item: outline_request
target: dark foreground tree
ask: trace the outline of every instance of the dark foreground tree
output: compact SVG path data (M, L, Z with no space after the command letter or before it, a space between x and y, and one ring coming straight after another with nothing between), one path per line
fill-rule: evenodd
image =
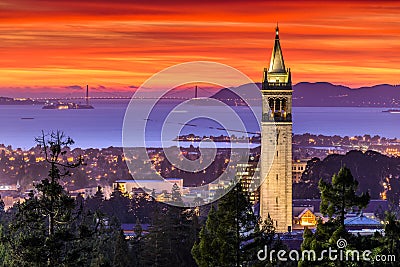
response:
M197 217L195 213L192 209L167 205L159 203L155 208L153 213L151 225L148 234L143 236L140 242L139 266L196 266L193 258L191 254L191 249L196 239L197 227Z
M373 255L393 255L395 260L396 261L389 261L384 263L380 262L375 265L378 266L393 266L398 266L398 262L400 258L400 221L396 218L396 214L392 212L386 212L386 219L385 217L386 222L384 230L385 235L380 235L376 238L379 243L379 246L376 246L373 250Z
M270 263L259 262L257 258L257 252L265 247L271 248L277 246L279 242L274 240L275 232L271 219L261 222L255 215L247 196L243 193L240 182L233 189L219 200L217 208L212 207L208 215L206 223L202 228L199 235L199 239L192 248L192 253L199 267L214 266L252 266L258 264L265 266Z
M357 195L358 181L353 178L350 169L342 167L338 174L334 174L332 178L332 184L321 179L319 183L319 188L321 192L321 201L320 208L323 215L327 215L331 218L339 221L340 226L344 228L345 215L350 211L354 211L357 207L359 212L369 204L370 197L368 192Z
M353 177L349 169L343 166L339 172L332 177L332 183L325 182L321 179L319 183L319 188L321 192L321 200L320 209L322 214L329 217L329 220L325 222L321 219L318 220L317 227L314 234L308 229L305 230L303 236L303 242L301 246L302 251L313 250L319 258L323 250L328 250L329 248L336 249L338 239L343 238L347 241L347 245L346 249L357 249L361 247L363 239L349 234L345 227L344 223L346 214L351 211L356 211L361 212L362 208L366 207L369 203L370 197L368 193L357 194L358 183ZM311 261L307 258L299 263L299 266L353 266L354 262L331 261L326 254L322 261Z
M97 211L86 210L83 198L78 196L75 201L61 185L62 178L69 175L69 170L81 166L83 162L81 157L74 163L69 163L62 160L66 152L64 148L73 144L73 140L60 132L53 132L47 135L43 134L36 140L43 150L44 157L49 166L48 177L35 184L27 199L22 203L17 203L12 209L1 215L0 236L0 266L88 266L129 266L127 243L121 231L120 223L116 220Z
M10 224L10 232L11 260L10 265L19 266L35 265L36 266L58 266L70 263L70 256L73 251L74 244L76 237L74 236L73 225L75 205L74 201L63 188L60 184L60 180L69 174L69 169L79 167L82 163L81 157L74 163L63 163L60 159L65 153L62 149L75 143L71 138L67 137L61 132L53 132L47 135L43 134L39 137L36 140L43 150L45 161L50 165L48 177L33 185L35 189L31 192L25 202L17 205L17 211L14 218Z

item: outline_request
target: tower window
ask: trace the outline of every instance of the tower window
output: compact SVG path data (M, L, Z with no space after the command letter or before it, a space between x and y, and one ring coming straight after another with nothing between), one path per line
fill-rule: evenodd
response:
M278 204L278 197L276 197L276 204Z
M281 109L284 111L288 110L287 109L287 102L286 104L287 101L285 97L282 101L282 105Z
M268 100L270 109L273 111L274 111L274 99L270 98Z
M281 110L281 100L280 99L276 99L275 102L275 110L277 111Z
M276 180L278 180L278 174L276 174Z

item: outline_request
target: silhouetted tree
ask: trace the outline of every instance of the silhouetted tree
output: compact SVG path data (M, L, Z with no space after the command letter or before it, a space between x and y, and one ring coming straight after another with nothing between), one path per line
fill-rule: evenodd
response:
M320 179L319 188L321 191L321 200L320 209L322 214L329 217L329 220L325 222L321 219L318 220L316 230L314 234L306 228L303 235L303 242L301 246L302 251L309 250L313 250L317 256L323 255L322 251L330 248L337 248L336 243L338 239L342 238L346 239L347 243L346 249L354 249L362 246L362 239L347 232L344 222L347 212L352 211L356 208L360 210L368 205L370 198L368 193L357 194L358 183L353 177L349 169L343 166L337 174L333 175L331 183ZM353 266L351 262L344 262L339 260L333 261L325 254L323 259L318 261L307 259L300 260L299 266Z
M29 264L39 266L53 266L65 264L70 261L69 257L75 242L75 238L72 226L75 205L74 201L63 188L60 184L60 180L64 177L69 175L69 170L78 167L83 163L82 158L80 158L74 163L67 163L61 162L60 157L64 155L63 147L71 145L75 142L70 138L66 136L62 132L58 131L47 134L42 133L36 140L43 150L45 160L50 166L48 177L42 180L34 186L37 193L31 192L28 199L21 204L17 204L17 211L15 216L10 225L10 242L12 250L10 265L24 266Z
M195 213L190 209L162 204L156 206L154 211L151 225L148 234L143 237L143 248L140 257L140 266L196 266L191 254L191 248L195 242L196 232L194 229L196 225Z
M326 182L321 179L319 183L319 188L321 191L321 200L320 209L322 214L328 216L333 219L338 219L341 227L345 227L344 223L345 215L356 207L360 210L368 205L370 197L368 192L357 195L356 193L358 186L358 181L354 179L349 169L345 167L342 167L338 174L334 174L332 178L332 183Z
M130 266L130 259L127 244L118 219L101 211L101 205L104 201L100 195L100 193L96 195L99 205L91 209L86 206L86 202L80 195L74 200L60 184L61 179L69 175L69 170L84 164L82 158L78 158L77 162L69 163L61 160L65 152L64 147L71 145L74 141L59 131L47 135L43 134L37 140L43 150L45 161L50 165L48 176L36 184L25 201L17 204L1 216L0 233L0 266L99 266ZM119 208L116 204L115 209Z
M257 252L266 245L270 247L276 245L274 240L275 230L270 218L264 222L260 221L254 214L253 210L248 198L242 191L241 183L238 183L235 187L218 201L217 210L212 206L208 215L206 223L202 228L199 235L199 239L192 248L192 254L195 259L197 264L201 267L206 266L239 266L245 264L260 264L257 259ZM266 263L262 263L264 267Z

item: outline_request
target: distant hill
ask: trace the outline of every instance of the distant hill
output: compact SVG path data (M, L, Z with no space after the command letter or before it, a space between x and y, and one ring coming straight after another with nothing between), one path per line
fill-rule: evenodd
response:
M345 86L337 85L325 82L310 83L308 82L302 82L293 86L293 106L324 107L330 106L335 107L391 107L400 107L400 86L396 86L385 84L377 85L369 87L351 88ZM221 99L234 99L239 97L230 90L225 88L216 93L212 98ZM234 89L242 92L249 88L250 84L245 84ZM260 82L255 84L260 88L262 88Z
M257 100L253 101L247 99L254 99L260 96L261 95L255 95L254 93L255 89L251 90L254 85L252 84L246 84L230 89L224 88L220 90L212 96L211 97L219 100L227 104L228 105L245 105L245 102L234 92L240 92L241 94L250 104L255 103L256 105L261 103L262 102L257 103ZM256 83L257 88L261 88L261 83Z
M386 84L377 85L369 87L361 87L352 89L348 87L339 85L334 85L330 83L323 82L313 83L304 82L295 84L293 94L293 106L340 106L344 107L348 106L359 107L400 107L400 86L394 86Z
M293 86L293 106L304 107L375 107L400 108L400 85L395 86L387 84L382 84L369 87L351 88L340 85L336 85L326 82L319 82L313 83L305 82L301 82ZM235 92L239 92L249 99L255 99L254 91L249 89L254 84L245 84L229 90L225 88L220 90L210 97L219 99L229 105L243 105L244 103ZM0 105L37 104L41 102L33 103L31 99L27 99L4 97L0 97ZM113 92L110 88L110 92L95 92L94 96L130 96L133 92ZM173 96L189 98L193 97L194 90L182 90L182 92L176 91L172 92ZM51 97L64 97L65 91L60 92L54 91ZM74 91L68 96L82 96L82 91ZM42 95L36 95L36 97L45 97L48 95L44 94ZM258 88L261 88L261 83L255 83Z
M321 178L330 182L333 175L339 171L342 166L348 167L351 171L354 178L358 180L359 184L359 192L369 192L372 199L379 199L381 194L385 191L383 183L388 183L391 190L386 192L387 199L394 200L399 204L400 194L400 158L386 156L374 151L368 151L364 152L353 150L344 155L333 154L328 156L322 160L314 158L307 163L306 169L303 174L300 183L293 185L293 194L294 198L320 198L318 183Z

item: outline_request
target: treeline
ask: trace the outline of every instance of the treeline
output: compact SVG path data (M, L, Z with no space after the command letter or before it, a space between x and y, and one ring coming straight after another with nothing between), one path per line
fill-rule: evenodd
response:
M65 162L59 159L65 154L63 147L72 145L73 141L59 132L55 132L37 139L44 152L48 166L48 176L34 185L34 189L26 200L5 211L4 203L0 200L0 266L88 266L92 267L103 266L231 266L239 265L264 266L257 259L257 251L263 247L287 249L280 240L275 238L275 231L271 218L261 221L255 213L247 197L243 192L239 183L215 204L196 208L184 208L157 202L139 190L129 197L116 188L109 199L105 199L100 186L94 196L86 199L79 195L74 199L60 184L61 180L69 176L72 171L83 164L83 158L78 158L76 162ZM179 187L172 191L172 204L182 204ZM129 237L125 236L120 223L133 223Z
M133 201L116 189L106 201L99 190L94 197L86 199L79 197L73 200L64 190L59 196L57 202L53 207L57 207L52 227L49 221L50 217L51 203L49 199L32 195L23 203L18 203L8 210L4 212L4 203L0 205L0 266L132 266L196 266L191 253L191 249L196 239L199 229L198 217L193 209L186 209L172 206L154 201L149 196L138 196ZM131 228L132 235L127 239L121 229L121 218L130 220L134 218L136 222ZM50 188L46 186L39 190L40 195ZM35 186L43 186L43 182Z
M184 208L157 202L147 195L139 192L127 198L117 187L109 199L105 199L100 187L93 197L86 199L79 196L74 200L59 182L84 163L82 158L66 163L59 160L64 153L63 147L72 145L73 141L61 132L48 134L36 139L44 151L49 172L47 177L34 185L35 189L24 202L15 204L11 209L4 211L4 204L0 199L0 266L86 266L90 267L111 266L123 267L154 266L297 266L355 266L355 262L345 262L324 257L317 261L306 259L282 261L277 253L269 257L260 257L260 251L282 251L280 255L291 253L275 230L272 218L268 217L261 220L243 191L240 182L230 190L216 203L198 208ZM369 192L360 193L358 180L352 176L350 168L343 168L330 178L319 178L317 188L321 198L321 211L328 221L319 220L315 232L305 229L304 239L299 256L304 251L312 250L319 253L330 247L335 249L337 240L345 238L348 243L346 249L371 250L373 256L381 254L400 256L400 223L398 219L398 208L387 214L385 229L385 235L376 233L371 237L355 236L348 232L344 224L346 213L355 209L359 211L367 205L370 199ZM175 186L171 193L173 204L182 204L179 188ZM394 262L384 263L356 262L356 266L396 266ZM125 236L120 223L133 222L129 237Z
M199 229L197 216L194 210L176 207L156 202L146 195L137 195L131 199L125 196L117 189L112 194L110 199L105 200L100 188L93 198L83 199L80 195L74 200L60 184L61 180L69 175L72 170L80 167L84 161L79 157L76 162L65 163L59 159L64 153L62 148L73 144L72 140L59 132L55 132L37 139L44 151L49 168L48 176L37 183L27 199L21 203L17 203L10 209L4 211L4 202L0 200L0 266L128 266L195 266L191 251ZM121 228L121 222L131 221L134 217L136 223L131 229L133 233L130 238L126 238ZM143 229L141 219L149 225L148 229ZM180 201L179 196L175 196L175 201Z

